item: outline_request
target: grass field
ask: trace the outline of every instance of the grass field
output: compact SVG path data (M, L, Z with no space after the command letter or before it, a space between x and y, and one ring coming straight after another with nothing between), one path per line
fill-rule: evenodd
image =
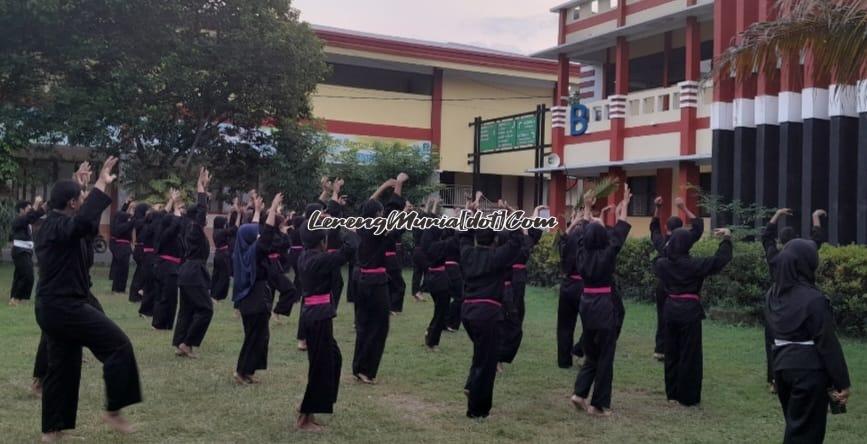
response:
M554 289L528 289L524 342L515 363L497 378L491 418L480 422L466 419L462 388L470 361L471 345L463 329L455 334L444 333L440 353L429 353L422 345L423 333L433 309L432 304L407 301L404 314L394 317L376 387L354 383L349 372L354 339L351 304L342 303L334 331L344 355L343 378L334 416L324 416L328 431L314 435L293 431L292 423L306 383L306 355L295 350L296 313L283 325L272 325L269 367L260 386L235 386L231 378L242 338L242 327L227 303L219 305L197 361L174 357L169 333L152 331L146 321L137 317L137 306L109 293L105 269L96 269L96 293L110 317L117 321L133 341L141 372L145 401L127 410L138 431L124 438L106 431L98 420L104 398L100 364L90 354L84 366L77 434L80 442L222 443L239 442L373 442L377 443L492 442L696 443L701 442L781 442L783 421L777 399L767 393L764 383L764 360L761 330L704 322L705 375L702 407L695 410L672 406L664 400L662 366L651 358L655 313L650 305L628 303L626 321L616 354L612 418L596 419L577 413L568 403L577 370L556 368L554 334L556 299ZM39 335L31 304L10 309L4 301L0 309L0 349L4 350L0 372L0 442L20 443L37 441L40 427L40 402L29 394L33 359ZM846 415L830 417L827 443L864 443L867 432L867 400L859 389L867 382L861 370L867 367L867 352L863 343L848 340L843 342L855 390ZM0 294L7 298L11 279L11 266L0 264Z

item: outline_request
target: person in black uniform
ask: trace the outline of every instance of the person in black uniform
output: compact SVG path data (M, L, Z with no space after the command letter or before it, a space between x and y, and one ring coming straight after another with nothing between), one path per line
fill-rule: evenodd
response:
M157 236L155 276L158 284L155 294L152 323L153 330L172 330L176 316L178 297L178 272L184 258L184 245L182 241L183 234L189 222L184 216L185 212L185 204L178 190L171 190L172 198L166 209L167 214L162 217Z
M228 295L230 280L230 273L231 263L229 249L229 230L236 229L236 227L227 227L228 222L226 216L216 216L213 221L212 237L215 249L213 265L212 279L210 285L211 298L215 301L225 300Z
M767 263L769 267L769 272L772 283L775 279L773 260L780 251L777 243L778 231L778 222L783 217L792 215L792 209L783 208L777 210L763 231L761 237ZM773 338L765 325L766 377L770 393L776 393L776 386L774 382L773 359ZM821 248L825 236L821 221L822 217L827 215L825 210L820 209L813 212L812 217L813 226L811 232L811 238L816 244L817 249ZM784 245L797 236L791 227L785 227L779 234L780 241Z
M413 228L412 233L414 244L414 251L412 252L413 264L413 269L411 279L411 293L416 300L420 302L425 301L422 283L426 268L421 264L415 261L416 257L424 257L416 255L421 254L420 249L421 241L425 231L420 228ZM431 207L435 199L428 198L422 211L415 210L418 217L437 217L435 213L431 211Z
M559 291L556 334L557 340L557 363L560 368L571 368L573 364L573 354L583 357L583 350L580 339L574 344L574 334L579 312L580 300L583 290L583 279L577 269L577 262L579 257L584 224L583 209L575 208L569 225L565 233L559 237L558 244L561 260L561 269L563 276Z
M12 223L10 238L13 244L11 254L14 266L14 270L10 296L9 305L14 306L20 302L30 299L34 283L32 225L42 217L45 213L41 196L36 198L33 204L27 201L18 202L15 207L17 214Z
M43 442L53 442L62 438L64 430L75 429L82 360L82 347L86 347L102 362L107 399L103 421L117 432L128 433L134 429L121 414L121 409L141 401L140 381L132 344L122 330L91 302L89 269L92 263L91 244L85 239L98 231L101 213L112 203L105 190L117 177L111 173L118 159L110 156L105 162L94 187L85 200L81 185L73 181L60 181L53 187L49 204L51 210L36 237L35 249L40 265L36 309L36 317L46 341L48 365L45 377L42 401L42 422Z
M125 293L128 279L129 267L130 258L132 254L132 240L135 222L130 213L135 207L131 199L127 199L119 210L111 220L110 227L110 237L109 247L112 257L109 273L109 278L112 282L111 292L115 293Z
M251 223L242 225L238 230L236 246L233 255L234 278L233 285L233 300L241 316L244 328L244 340L239 354L234 377L237 384L252 384L260 382L254 375L257 370L267 369L268 346L270 339L269 324L273 302L273 294L268 284L269 251L273 248L272 244L277 231L276 218L283 195L278 193L274 198L264 226L260 227L259 220L264 206L261 196L254 198L254 211Z
M462 272L465 282L465 289L461 312L462 321L469 337L473 343L473 351L472 362L464 388L464 392L468 399L466 416L470 418L484 418L488 416L492 407L493 389L496 376L500 337L498 329L500 321L504 320L503 305L503 297L506 274L520 251L523 235L521 231L509 232L508 240L499 247L495 246L495 231L488 229L461 231L459 235L461 253L460 260ZM478 192L471 208L477 210L482 193Z
M794 239L787 243L782 251L771 260L775 276L773 288L767 293L764 311L767 327L773 339L773 368L778 390L778 394L786 424L783 442L787 444L804 443L820 443L824 440L829 402L833 400L832 413L842 410L849 398L851 385L847 366L841 346L835 332L834 319L829 300L815 285L815 273L819 260L816 242L800 239Z
M333 334L332 320L336 315L336 306L333 302L333 275L335 270L339 271L354 253L358 244L358 237L350 231L343 232L342 239L343 243L339 249L328 251L326 237L334 234L329 230L309 230L303 225L300 235L305 248L298 258L298 268L300 272L303 315L301 319L307 344L308 368L308 381L296 423L297 429L309 431L319 431L323 426L315 420L314 414L333 414L333 406L337 399L342 361L341 353Z
M614 357L622 312L619 307L620 302L612 288L617 257L631 228L627 221L627 210L631 195L628 185L624 185L624 197L618 209L617 222L610 233L600 220L591 220L591 205L585 205L584 218L588 222L583 230L577 270L583 280L584 285L579 308L583 331L582 344L585 360L576 378L573 395L571 401L574 406L592 415L610 415ZM593 386L593 397L588 405L587 399ZM591 203L596 199L590 198Z
M449 283L450 297L451 301L447 317L447 324L446 331L451 332L457 332L461 323L461 309L463 301L464 283L460 265L460 248L456 231L450 228L443 229L443 239L455 238L455 242L450 242L447 247L445 253L445 265L447 274L449 278Z
M132 219L133 226L135 237L135 242L132 252L132 257L136 264L129 290L129 301L135 303L142 302L142 289L144 285L143 279L145 274L144 269L144 254L142 240L147 214L151 211L151 207L143 201L136 204Z
M651 242L658 255L663 255L665 246L669 239L670 233L683 226L683 221L678 216L672 216L665 222L669 234L663 234L658 215L663 203L663 198L659 196L654 199L654 215L650 224ZM668 296L658 278L655 289L655 296L657 316L657 321L655 339L654 358L661 362L664 358L663 347L663 331L664 327L663 314L664 306ZM687 208L683 200L678 197L675 202L677 208L684 213L691 222L691 231L695 243L702 237L704 229L703 219L698 217Z
M654 259L653 266L654 273L659 278L668 297L665 304L663 316L665 324L664 332L665 376L666 395L669 401L675 401L686 406L694 406L700 403L703 372L702 343L702 333L701 322L705 316L700 297L701 288L705 279L711 275L719 273L732 259L732 251L731 232L724 228L715 230L715 235L722 238L716 253L713 257L695 258L690 256L689 251L694 242L693 233L683 228L673 231L663 254Z
M178 285L180 290L179 309L172 344L176 349L176 355L191 358L198 358L193 349L200 346L213 316L213 304L208 290L211 282L207 267L207 262L210 252L210 244L204 230L206 223L208 204L207 188L211 178L208 170L202 166L197 183L197 205L188 211L186 215L189 220L182 235L185 245L183 262L178 271Z
M385 266L387 271L390 302L390 315L396 315L402 312L405 295L406 284L402 272L402 257L399 253L400 241L404 230L396 230L390 234L386 239L387 247L385 253ZM384 216L388 217L391 213L399 211L405 211L408 205L405 199L401 196L403 184L410 178L406 173L400 173L396 179L396 183L393 189L392 198L384 203Z
M280 316L288 316L291 312L294 303L298 301L299 294L291 279L286 275L289 265L289 259L291 243L291 239L289 235L290 227L288 220L279 213L275 216L275 222L278 227L278 231L275 236L269 256L269 287L280 296L273 309L274 320L280 322Z
M449 277L445 266L446 250L454 244L458 244L458 240L455 236L444 238L442 229L438 227L432 227L423 231L419 244L414 253L413 262L425 270L424 277L425 285L434 303L434 312L425 334L425 346L432 351L438 350L442 332L446 326L451 294ZM431 213L436 214L438 210L439 200L434 200Z
M168 202L165 206L155 205L152 211L146 215L140 240L142 245L142 274L141 278L142 282L141 291L142 298L138 313L142 317L152 317L155 303L159 290L158 280L156 274L157 259L156 252L157 237L162 223L162 219L167 216L163 208L171 207L171 202L173 199L169 197Z

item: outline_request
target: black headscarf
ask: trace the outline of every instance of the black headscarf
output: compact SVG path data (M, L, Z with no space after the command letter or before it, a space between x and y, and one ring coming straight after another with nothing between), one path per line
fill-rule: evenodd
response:
M317 202L318 203L313 203L309 204L305 207L304 216L304 217L309 219L315 211L320 211L324 210L324 206L322 204Z
M303 224L300 229L300 236L302 244L305 249L313 249L319 246L321 242L326 240L326 230L309 230L307 224Z
M675 216L670 216L672 217L669 217L666 223L667 228L669 232L672 232L679 228L683 227L683 222L679 217Z
M690 231L684 228L676 228L671 234L665 246L665 253L668 258L675 259L689 256L689 252L694 242L692 234Z
M490 246L494 243L496 234L493 229L481 229L475 231L475 239L478 245L486 246Z
M147 203L141 202L136 204L134 212L134 218L138 220L144 219L147 213L150 209L150 207Z
M583 238L583 245L585 250L600 250L606 248L609 242L608 237L608 230L601 223L593 222L584 227Z
M797 237L795 230L791 227L784 227L780 232L779 237L782 244L784 245Z
M819 259L815 242L802 239L793 239L786 244L783 249L771 262L776 272L775 279L774 292L777 296L798 285L803 285L809 287L815 287L815 272L818 266Z
M224 216L216 216L213 221L213 228L216 229L223 229L226 227L227 221L226 217Z
M379 215L383 210L383 206L378 200L374 199L368 199L362 206L362 217L375 217Z

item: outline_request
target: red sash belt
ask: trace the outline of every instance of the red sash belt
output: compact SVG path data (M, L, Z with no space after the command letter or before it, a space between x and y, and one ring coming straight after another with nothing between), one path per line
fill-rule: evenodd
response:
M293 250L303 250L304 247L302 246L291 246L290 249Z
M132 242L129 240L117 238L112 237L111 240L115 241L116 243L125 244L129 244Z
M306 306L319 305L330 304L331 300L331 295L326 293L327 294L312 295L304 297L304 305Z
M580 281L584 279L583 278L580 274L572 274L568 276L571 279L576 281Z
M178 265L182 263L182 259L173 256L167 255L160 255L159 257L162 259L172 263Z
M691 300L700 301L700 297L696 294L670 294L669 297L673 299L682 300Z
M500 307L503 305L498 301L491 299L465 299L463 303L468 304L476 304L483 303L493 305Z
M512 265L512 269L517 269L522 270L527 268L526 265L526 264L517 263Z
M386 257L389 257L396 256L396 252L394 251L386 251L385 254Z
M445 265L450 266L459 266L459 263L455 261L445 261Z
M386 273L386 268L384 267L380 267L376 268L360 268L361 273L368 274L382 274Z
M428 271L433 272L441 272L445 271L445 266L440 266L436 267L430 267L429 266Z
M332 253L338 251L338 249L332 248L328 249L327 248L327 253Z
M155 252L155 249L153 248L145 247L144 246L142 251L145 253L151 253Z
M274 260L276 260L280 258L280 254L278 253L272 253L268 255L268 258L273 261Z
M612 290L610 286L606 286L608 287L588 287L584 288L584 294L599 295L605 294L609 294L613 291Z

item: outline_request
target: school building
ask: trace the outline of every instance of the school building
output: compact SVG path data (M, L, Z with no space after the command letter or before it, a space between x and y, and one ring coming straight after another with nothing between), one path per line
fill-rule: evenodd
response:
M559 60L557 90L554 106L564 107L574 76L569 68L574 62L597 74L595 83L578 81L583 104L590 109L589 128L583 135L572 137L562 121L554 128L552 151L563 161L538 170L550 175L548 198L553 214L560 214L573 199L579 180L613 175L629 182L635 196L630 211L637 229L653 211L652 199L658 194L666 198L663 217L674 211L673 199L680 195L694 208L696 196L688 187L694 185L727 199L773 208L790 207L796 215L785 220L801 233L808 231L810 214L817 207L829 210L829 240L833 243L867 243L867 81L845 86L833 78L822 78L814 72L809 54L799 59L781 60L779 71L771 75L759 74L737 84L728 75L706 81L714 57L724 52L738 33L755 22L774 18L773 0L573 0L550 9L559 16L558 44L533 56ZM732 224L731 215L713 214L713 225Z

